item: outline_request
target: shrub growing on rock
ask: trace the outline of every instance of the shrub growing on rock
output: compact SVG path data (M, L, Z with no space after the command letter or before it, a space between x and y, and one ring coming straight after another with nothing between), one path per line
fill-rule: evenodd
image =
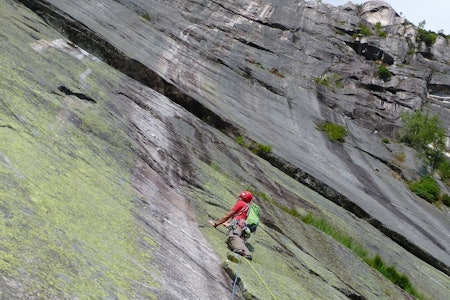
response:
M388 81L392 76L392 74L386 66L382 65L380 66L379 66L377 74L378 74L378 77L384 81Z
M444 158L439 164L437 170L438 168L438 173L443 181L448 182L450 179L450 160L446 158Z
M372 32L370 28L365 24L361 23L358 28L358 33L359 33L364 36L371 36L372 34Z
M435 42L436 41L437 35L435 32L428 30L428 31L424 29L425 27L426 21L424 20L418 24L418 29L417 38L419 41L423 41L428 47L432 46Z
M382 26L381 22L377 22L375 25L375 30L376 34L380 37L386 37L387 35L387 33L383 30L383 26Z
M339 142L344 142L345 138L348 134L347 130L344 126L337 124L329 122L325 122L317 125L317 129L326 132L327 135L329 139L330 140L334 142L338 141Z
M403 128L401 133L400 140L405 143L416 149L434 171L444 160L443 152L445 148L446 137L446 133L445 129L442 125L440 119L436 116L431 116L427 113L423 114L422 111L417 111L411 114L402 114L401 119L403 124Z
M419 29L418 34L418 40L425 42L425 44L429 47L433 45L436 41L437 35L436 33L432 31L428 31L423 29Z
M271 153L272 151L272 147L270 145L266 145L264 144L258 143L254 149L254 151L253 152L258 155L262 155ZM251 151L253 149L252 147Z
M442 196L442 200L443 204L449 207L450 207L450 196L447 194L443 194Z
M431 203L432 203L436 202L439 198L440 192L440 188L434 179L430 176L424 176L418 181L412 182L409 186L410 190L416 194L420 197L426 200Z

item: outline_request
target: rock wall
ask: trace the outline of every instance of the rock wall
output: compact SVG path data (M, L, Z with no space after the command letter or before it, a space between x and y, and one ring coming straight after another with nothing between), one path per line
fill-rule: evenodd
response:
M434 299L443 299L449 287L449 212L430 205L409 192L401 177L414 176L416 167L406 167L395 161L396 145L382 145L381 137L395 135L399 113L423 106L429 89L439 87L440 95L446 97L446 55L424 58L421 53L433 53L448 46L441 42L425 51L408 33L413 29L382 3L377 5L390 13L382 23L388 37L362 36L359 30L364 19L370 25L376 13L374 1L361 7L350 4L339 8L306 1L177 1L169 3L154 1L19 1L40 15L41 19L17 2L2 1L3 54L2 101L2 130L5 140L0 151L3 166L2 213L8 217L1 226L7 238L2 244L2 298L75 298L90 295L95 298L181 299L187 297L205 299L230 297L230 280L224 272L235 273L238 267L227 260L223 234L205 226L209 218L217 218L233 204L237 192L248 187L258 192L258 202L263 208L263 224L251 242L255 253L253 264L279 299L400 299L409 297L341 245L280 208L292 208L304 214L311 212L322 216L408 275L419 291ZM242 268L239 296L270 300L270 294L251 268ZM346 125L351 135L343 145L332 144L314 127L323 119ZM272 153L261 159L233 141L238 136L272 146ZM394 75L387 83L375 76L379 63L385 63ZM49 28L47 24L63 33L64 37ZM434 102L441 112L447 108ZM318 83L327 78L328 85Z

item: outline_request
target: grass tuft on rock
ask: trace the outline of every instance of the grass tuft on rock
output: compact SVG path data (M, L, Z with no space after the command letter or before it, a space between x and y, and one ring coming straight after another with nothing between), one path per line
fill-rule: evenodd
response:
M406 291L411 295L419 299L425 299L422 295L418 293L411 283L409 279L405 274L398 272L395 266L387 266L378 254L372 257L370 256L368 251L364 247L364 246L358 243L351 237L335 228L324 219L316 217L309 212L306 216L302 217L302 221L315 227L342 244L349 249L356 255L373 268L381 273L392 282Z
M345 137L349 134L347 130L344 126L330 122L324 122L323 123L319 123L316 127L317 129L326 133L329 140L333 142L343 142L345 141Z

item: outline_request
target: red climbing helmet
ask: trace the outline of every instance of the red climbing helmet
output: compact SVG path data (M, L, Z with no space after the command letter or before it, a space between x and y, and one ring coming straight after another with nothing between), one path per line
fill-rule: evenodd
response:
M242 191L244 192L240 193L240 199L241 197L243 201L249 203L252 199L253 196L252 195L249 191Z

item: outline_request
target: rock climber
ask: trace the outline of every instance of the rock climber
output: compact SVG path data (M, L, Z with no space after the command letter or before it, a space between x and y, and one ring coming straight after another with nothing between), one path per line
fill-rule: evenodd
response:
M253 259L250 252L245 244L245 233L247 214L249 208L249 204L252 200L253 196L249 191L243 191L239 196L235 205L216 222L210 220L209 223L215 228L220 225L223 224L230 229L228 236L227 244L232 248L233 252L245 257L250 260ZM226 222L232 217L232 222L230 223Z

